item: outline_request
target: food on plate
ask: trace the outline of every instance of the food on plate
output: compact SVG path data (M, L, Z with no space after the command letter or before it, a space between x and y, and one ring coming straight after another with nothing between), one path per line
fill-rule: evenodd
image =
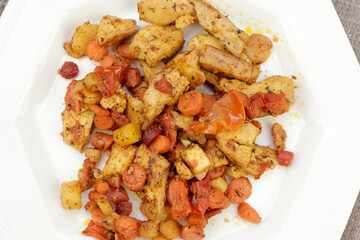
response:
M83 79L73 80L69 83L64 99L66 107L62 113L63 125L62 135L64 142L81 152L85 151L85 159L77 173L77 180L61 184L61 203L64 209L78 209L82 207L82 194L88 194L89 201L84 205L91 219L82 234L101 240L147 238L162 240L178 238L193 240L205 238L204 230L209 219L219 214L233 204L238 204L238 213L244 220L254 223L261 223L261 216L247 202L251 197L253 189L252 183L277 165L289 166L295 155L285 149L287 134L283 127L276 122L271 129L276 149L258 144L256 138L263 131L271 131L257 119L271 115L275 117L289 111L295 100L293 79L283 76L272 76L256 82L262 65L271 55L272 41L264 35L257 34L248 35L212 6L203 0L143 0L138 3L139 18L152 24L140 29L135 20L125 19L107 15L102 18L99 25L87 23L78 26L71 41L63 44L69 55L76 58L86 55L96 65ZM179 52L185 42L183 28L197 21L209 33L194 35L187 44L186 51ZM133 213L134 207L129 197L130 191L141 201L139 210L147 218L144 222L135 219ZM60 72L65 79L75 78L79 71L73 63L67 61ZM204 84L210 84L211 91L203 92ZM100 167L104 160L106 165Z

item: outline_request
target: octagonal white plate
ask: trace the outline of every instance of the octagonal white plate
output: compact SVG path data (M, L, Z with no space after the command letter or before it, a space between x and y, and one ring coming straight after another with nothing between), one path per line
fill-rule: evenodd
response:
M265 34L272 39L277 39L271 57L262 67L261 79L276 74L296 77L296 103L290 112L276 119L286 127L289 136L287 148L295 152L296 157L291 167L287 169L280 167L263 175L259 181L252 180L254 192L248 201L259 211L264 220L258 225L246 223L236 216L236 205L210 220L205 232L208 239L339 239L349 216L360 186L360 159L358 155L360 127L357 123L360 116L359 111L360 69L357 61L330 1L324 0L273 0L225 0L212 2L242 29ZM62 43L69 40L76 26L86 21L97 22L106 14L115 15L122 18L138 19L135 1L115 0L101 1L11 0L0 19L0 64L2 124L1 140L2 152L2 172L0 176L0 238L7 239L88 239L80 234L89 215L85 210L64 211L59 202L60 182L75 178L84 156L63 143L60 136L62 103L68 82L57 75L57 70L65 60L70 60L62 48ZM264 129L257 142L264 145L272 144L269 130L274 119L269 117L261 120ZM74 60L80 67L80 78L93 69L94 64L85 58L81 60ZM197 24L183 30L187 38L203 30ZM141 218L140 213L135 210L131 215ZM136 209L140 200L134 199Z

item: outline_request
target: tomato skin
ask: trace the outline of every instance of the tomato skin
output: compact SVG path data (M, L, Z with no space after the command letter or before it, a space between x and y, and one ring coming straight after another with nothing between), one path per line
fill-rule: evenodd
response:
M114 121L118 127L121 127L131 122L131 121L125 114L121 114L121 113L115 110L111 110L111 114L110 115L111 117Z
M154 85L155 89L157 89L157 90L166 94L172 94L172 85L164 78L162 78L161 80Z
M252 119L258 117L263 111L264 113L268 112L273 115L280 115L287 111L288 107L289 109L289 104L285 97L285 94L260 93L255 93L249 100L249 108L246 108L246 112L248 116L248 117Z
M168 186L167 193L167 199L170 205L166 208L170 216L176 220L180 221L184 219L188 216L191 211L191 205L188 196L189 192L188 185L186 181L180 178L175 178L170 181L170 182Z
M279 165L286 166L288 167L291 163L294 157L294 153L289 151L283 150L278 152L278 161Z
M135 68L129 68L125 73L125 82L127 87L129 88L138 86L142 81L142 80L139 69Z
M163 132L163 128L161 124L157 122L153 122L145 129L142 140L144 144L146 144L148 147L154 139Z
M97 87L98 87L100 91L104 98L108 98L112 96L118 88L120 85L120 83L115 79L115 75L113 71L107 71L102 67L96 67L94 71L94 72L98 77Z
M214 216L222 212L222 208L219 208L215 209L211 209L206 211L204 215L205 218L208 219L209 219Z
M76 112L80 112L81 109L83 105L80 101L76 100L75 97L74 87L78 80L72 80L69 85L68 85L66 94L64 98L65 104L68 106L66 107Z
M172 115L169 107L166 107L162 114L159 118L160 122L162 125L164 129L164 134L170 141L170 151L175 146L177 137L177 131L174 118Z
M130 202L119 202L121 203L117 204L115 211L117 213L120 215L130 216L129 215L131 214L132 210L132 203Z
M83 235L88 236L94 237L95 239L102 240L110 240L109 233L108 235L109 231L104 227L95 225L95 223L91 220L87 227L82 233Z
M246 117L245 110L243 102L246 102L246 99L243 94L235 90L230 90L227 94L223 95L219 100L215 102L212 108L206 113L204 117L200 118L199 120L192 123L189 129L194 131L198 133L211 134L217 134L229 129L237 130L244 122Z

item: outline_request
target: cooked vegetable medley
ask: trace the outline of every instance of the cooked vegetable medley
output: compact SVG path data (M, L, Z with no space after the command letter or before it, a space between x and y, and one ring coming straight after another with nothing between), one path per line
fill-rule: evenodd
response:
M95 69L80 80L71 80L64 98L65 108L62 114L63 124L62 135L64 142L81 152L85 151L86 158L78 172L78 179L61 184L61 204L66 209L79 209L83 206L81 193L89 189L88 200L84 207L91 213L91 220L82 234L101 240L120 239L151 238L155 240L180 238L190 240L205 239L204 229L208 220L233 204L238 204L238 214L244 219L253 223L261 223L260 214L246 202L252 192L252 185L247 176L259 179L264 172L273 169L277 164L289 166L294 157L293 153L285 150L287 134L280 124L275 123L271 130L276 149L257 145L256 138L262 131L266 131L256 119L270 115L275 117L288 112L294 102L294 84L292 79L284 76L273 76L257 82L261 66L271 54L272 41L262 34L248 35L212 6L203 0L143 0L138 3L139 18L151 24L141 29L134 20L105 15L98 24L85 23L77 27L71 40L63 45L70 57L78 58L86 56L97 63ZM198 21L208 33L195 35L187 44L187 51L178 52L184 45L184 34L181 29ZM140 210L148 220L140 221L130 216L134 207L127 196L129 191L134 192L141 201ZM77 76L79 70L75 63L66 61L59 72L67 80ZM212 88L213 94L199 92L197 87L204 84ZM108 157L102 170L97 166L103 155ZM140 69L131 66L137 60L140 64Z

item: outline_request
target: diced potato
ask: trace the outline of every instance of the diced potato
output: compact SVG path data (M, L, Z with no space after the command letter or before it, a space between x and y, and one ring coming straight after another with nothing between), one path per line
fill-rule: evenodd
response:
M182 178L186 180L189 180L193 178L194 176L194 175L186 165L185 163L181 161L176 161L178 162L175 162L176 171L179 175Z
M90 139L90 135L93 128L93 123L95 115L92 111L88 110L78 113L71 110L64 110L62 114L63 122L63 131L61 134L65 143L70 145L74 148L78 150L82 153L84 148L88 143Z
M163 222L161 222L159 228L160 232L165 238L170 239L179 238L181 234L181 230L182 228L178 221L177 221L173 219L168 219Z
M74 86L75 99L81 102L88 104L98 104L102 98L102 94L99 92L94 92L87 90L84 86L84 81L82 80L78 80Z
M64 46L70 56L77 58L79 58L84 55L85 55L85 48L88 42L96 36L99 26L100 25L94 24L90 24L90 22L87 22L77 27L75 32L70 43L65 43Z
M243 169L235 165L231 165L233 166L227 166L225 170L225 175L226 175L233 178L238 178L247 174Z
M81 198L81 191L79 181L75 180L71 181L65 182L61 184L61 201L63 208L68 209L79 209L82 207Z
M108 177L112 176L117 175L117 176L122 175L126 167L131 164L135 155L135 152L137 148L136 146L131 145L123 147L115 143L111 146L111 151L108 159L102 171L101 176L104 177Z
M162 209L160 213L159 213L156 202L146 202L142 201L140 205L140 210L144 216L145 216L150 220L162 221L167 218L167 213L165 208Z
M159 235L158 226L159 228L159 222L157 221L153 221L149 220L151 221L144 221L140 222L139 231L139 233L140 237L147 238L151 238L155 237Z
M91 72L86 75L83 80L83 84L84 86L88 91L95 92L99 91L98 86L97 88L98 77L95 73Z
M94 201L90 201L88 202L87 202L85 206L84 206L86 210L90 212L90 213L98 207L97 203L93 202Z
M110 46L117 45L123 41L126 38L130 36L140 28L136 24L136 20L126 19L121 19L114 16L105 15L100 22L98 30L96 37L98 43L102 46Z
M218 178L213 180L212 179L210 183L213 188L217 188L221 190L224 193L226 190L228 185L226 180L225 180L221 177Z
M116 219L112 216L107 216L102 222L102 226L103 226L108 230L113 231L111 232L115 232L115 221Z
M212 164L212 168L216 168L220 166L227 165L229 162L226 157L224 153L223 153L216 147L209 149L205 152L210 160Z
M92 162L98 162L101 158L101 150L93 148L87 147L85 149L85 156Z
M119 112L119 113L123 113L126 107L126 92L123 90L119 88L111 97L107 98L102 98L100 102L101 106L107 109L113 109Z
M182 156L187 165L188 166L189 166L192 171L195 175L198 174L205 172L205 173L210 169L211 165L211 163L209 159L203 150L196 144L191 144L191 145L182 151Z
M130 145L139 141L140 139L141 141L141 130L137 125L133 123L128 123L130 124L127 124L114 131L113 130L113 134L114 142L116 143L120 146L125 146Z
M108 199L100 199L96 201L98 202L97 203L102 212L105 216L107 216L111 215L114 211L114 210L110 204Z

